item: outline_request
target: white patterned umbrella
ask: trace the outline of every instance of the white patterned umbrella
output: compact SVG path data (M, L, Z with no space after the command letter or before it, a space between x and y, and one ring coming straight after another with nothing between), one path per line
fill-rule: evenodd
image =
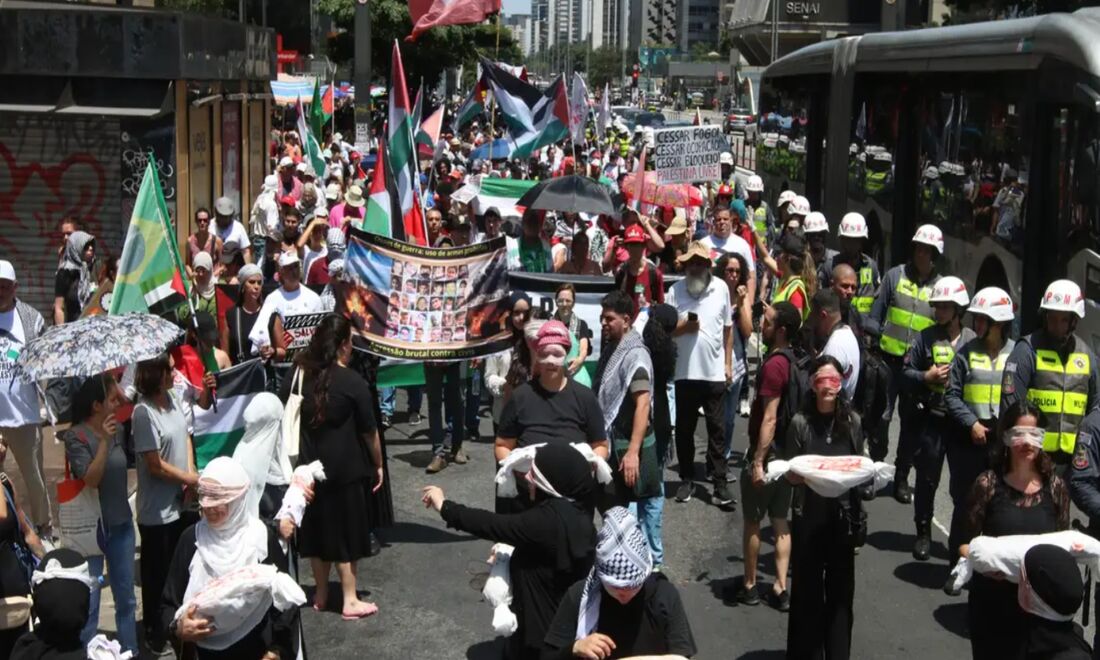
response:
M29 342L19 357L18 363L28 376L36 380L77 376L86 377L156 357L162 353L183 335L183 330L175 324L160 317L148 314L132 313L121 315L95 315L50 328L41 336Z

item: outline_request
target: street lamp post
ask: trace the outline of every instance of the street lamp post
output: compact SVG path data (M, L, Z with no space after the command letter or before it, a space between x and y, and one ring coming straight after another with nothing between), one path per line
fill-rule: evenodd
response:
M357 148L368 149L370 145L372 124L370 107L371 59L371 22L369 10L366 0L357 0L354 19L355 38L354 57L354 81L356 90L354 110L355 124L355 141Z

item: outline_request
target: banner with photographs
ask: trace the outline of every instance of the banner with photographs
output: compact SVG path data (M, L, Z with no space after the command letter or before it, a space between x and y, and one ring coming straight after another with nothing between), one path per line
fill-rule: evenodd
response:
M340 296L344 312L353 323L356 347L386 358L441 361L471 359L496 353L509 348L511 334L505 323L506 301L509 291L505 238L501 237L490 241L456 248L426 248L351 228L345 260L350 282L343 287Z

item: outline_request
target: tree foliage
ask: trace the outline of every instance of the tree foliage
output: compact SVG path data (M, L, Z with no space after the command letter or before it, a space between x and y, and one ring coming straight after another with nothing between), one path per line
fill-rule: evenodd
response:
M395 39L400 43L407 81L411 89L415 89L421 77L428 86L435 86L445 69L460 66L468 69L476 67L478 54L515 64L522 62L522 54L510 31L506 27L500 26L498 51L498 32L496 24L482 24L433 28L420 36L414 44L403 41L411 32L412 26L407 3L396 0L371 0L366 4L371 14L372 41L371 47L372 77L377 80L388 80L393 43ZM330 40L328 46L328 56L339 64L350 61L354 54L354 16L356 0L320 0L320 11L332 16L337 26L345 30L340 35Z

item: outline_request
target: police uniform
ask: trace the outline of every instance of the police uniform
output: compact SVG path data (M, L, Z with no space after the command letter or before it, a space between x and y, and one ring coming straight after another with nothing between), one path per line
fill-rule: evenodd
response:
M891 378L886 411L878 427L869 453L874 460L884 460L888 449L888 431L901 384L903 359L909 345L921 331L934 325L929 301L933 287L940 277L935 271L923 282L919 281L912 266L905 264L890 269L883 278L869 315L865 316L865 330L878 337L880 351L891 371ZM905 483L911 466L915 439L909 422L916 407L904 401L899 408L900 428L896 464L898 472L895 476L895 483Z
M822 278L819 283L821 289L831 286L831 275L837 265L844 263L852 267L857 273L857 290L851 302L853 308L857 309L862 315L870 312L873 305L875 296L881 283L881 279L876 261L866 254L861 253L859 263L854 263L842 254L836 253L832 257L827 258L821 270Z
M1068 474L1068 484L1073 503L1090 518L1087 533L1095 538L1100 539L1100 409L1094 408L1085 418L1078 429L1072 463L1072 468ZM1098 626L1093 641L1094 650L1100 643L1100 626ZM1096 612L1100 612L1100 589L1096 589L1096 596Z
M1047 423L1042 446L1063 473L1075 452L1077 428L1088 413L1098 406L1097 394L1100 377L1099 366L1093 350L1077 335L1072 336L1068 350L1064 350L1041 329L1018 342L1006 363L1002 379L1001 409L1005 410L1022 397L1029 399L1045 414Z
M914 518L919 536L929 534L933 511L933 501L940 477L946 452L946 440L952 428L944 398L945 386L925 383L924 372L933 366L952 365L957 350L976 337L970 328L963 327L955 342L951 341L946 327L935 325L921 331L910 346L904 358L903 375L908 390L920 414L909 420L917 439L913 456L913 463L916 470L914 508Z
M947 458L950 476L949 491L954 507L952 514L948 548L952 565L957 561L957 549L965 542L967 509L970 490L977 477L988 468L991 449L998 446L996 431L1000 410L1001 388L1003 370L1016 342L1009 338L996 355L989 354L984 340L978 336L961 347L952 363L944 399L953 426L946 441ZM986 445L975 445L970 436L970 430L976 422L981 422L988 430Z

